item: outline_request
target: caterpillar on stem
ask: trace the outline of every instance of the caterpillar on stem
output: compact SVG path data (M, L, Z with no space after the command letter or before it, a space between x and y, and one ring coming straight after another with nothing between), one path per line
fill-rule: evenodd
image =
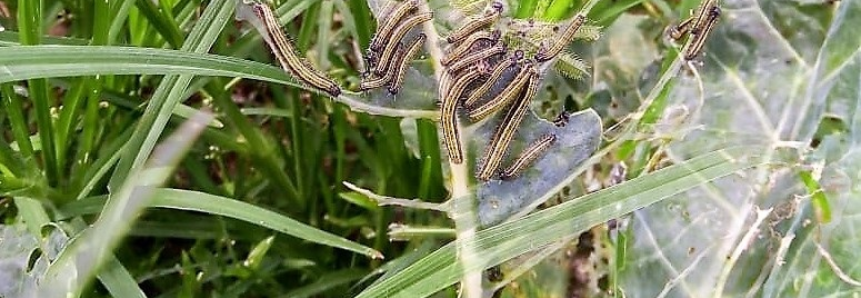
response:
M338 97L341 92L340 87L331 79L321 74L314 68L308 64L298 55L295 47L282 31L280 25L271 8L267 4L259 2L253 2L251 7L256 17L261 20L267 36L266 41L282 68L288 71L299 80L305 84L328 93L331 97Z

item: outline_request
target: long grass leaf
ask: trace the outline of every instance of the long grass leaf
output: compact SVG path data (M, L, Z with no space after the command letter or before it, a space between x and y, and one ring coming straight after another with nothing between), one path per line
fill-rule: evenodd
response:
M156 189L153 193L153 198L149 203L148 207L162 208L193 211L236 219L264 227L308 241L355 252L375 258L382 258L382 254L375 250L310 226L270 210L241 201L225 197L195 191L176 189ZM87 198L64 205L60 210L61 217L66 218L97 213L107 201L105 196Z
M88 229L78 234L74 240L66 247L49 267L37 291L39 297L58 297L78 294L111 254L110 252L123 236L128 232L135 218L143 208L147 206L154 189L171 177L173 170L212 117L212 114L200 113L178 129L174 134L163 143L153 155L146 167L136 168L132 175L135 179L126 180L124 184L113 193L96 222Z
M355 252L375 258L382 258L380 252L321 230L312 227L272 211L240 201L199 192L175 189L159 189L155 193L151 207L190 210L233 218L252 223L309 241Z
M182 94L192 78L192 75L181 75L177 76L169 75L162 80L149 103L129 142L124 149L124 153L119 162L116 171L109 184L112 190L116 190L124 180L128 177L128 173L142 166L149 156L167 124L172 112L179 102ZM210 3L203 15L188 37L181 50L190 52L203 53L207 51L219 36L222 29L229 19L231 20L235 2L227 0L218 0Z

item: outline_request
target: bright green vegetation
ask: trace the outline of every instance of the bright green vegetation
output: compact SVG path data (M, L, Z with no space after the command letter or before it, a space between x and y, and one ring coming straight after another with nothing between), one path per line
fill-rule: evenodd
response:
M508 0L506 19L563 22L586 6L590 20L565 55L547 73L523 135L534 134L563 110L584 112L572 115L572 135L600 139L598 151L569 148L548 155L569 162L525 173L513 189L469 181L468 196L450 198L448 163L438 141L435 106L430 53L412 65L429 79L409 80L403 91L421 95L386 103L349 92L335 100L303 87L278 67L257 31L235 18L236 0L8 0L0 2L0 262L0 296L178 297L457 297L460 284L486 293L499 289L502 297L656 297L851 297L860 293L859 238L855 224L861 225L861 38L861 1L735 1L723 5L723 14L706 45L702 63L685 64L663 29L688 16L699 1L646 1ZM384 0L284 0L274 3L285 30L309 62L340 83L343 90L357 90L361 71L357 54L367 48L377 23L373 12ZM480 0L431 0L437 29L447 30L459 23L448 6L469 7ZM518 209L499 215L488 199L516 196ZM509 220L475 229L478 216ZM489 130L479 125L476 137Z

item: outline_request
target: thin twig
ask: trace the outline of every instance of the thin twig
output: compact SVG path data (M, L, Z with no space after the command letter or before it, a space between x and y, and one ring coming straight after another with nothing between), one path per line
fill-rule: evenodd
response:
M385 196L374 193L371 191L357 186L347 181L341 182L348 188L376 201L379 206L384 206L389 205L406 207L418 209L432 210L444 212L449 212L449 206L446 202L441 204L435 203L425 202L419 199L408 199Z
M854 279L843 271L833 259L830 253L823 248L818 242L814 242L820 255L824 258L838 278L843 281L852 286L857 287L861 287L861 282Z

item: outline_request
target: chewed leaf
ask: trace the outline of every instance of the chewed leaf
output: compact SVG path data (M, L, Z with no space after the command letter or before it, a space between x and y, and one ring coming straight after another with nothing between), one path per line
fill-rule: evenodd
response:
M23 297L24 293L32 291L27 289L33 289L37 281L37 273L28 274L27 262L30 255L38 249L38 240L30 234L21 226L14 226L0 225L0 236L4 240L0 242L0 263L4 264L4 274L0 276L0 296L7 297Z
M477 190L479 219L482 226L491 226L516 214L527 212L551 196L559 189L566 185L581 172L579 167L598 148L602 134L600 117L590 109L572 114L566 119L559 120L559 125L540 119L533 113L529 113L521 124L504 164L508 164L529 144L540 137L549 134L556 135L556 142L526 170L514 179L506 180L493 180L480 184ZM494 119L483 125L474 132L470 140L474 156L480 156L484 150L486 140L490 139L497 126L498 119Z
M19 225L0 225L0 251L0 263L3 267L3 274L0 274L0 297L34 297L36 285L43 279L49 264L56 258L58 253L68 244L69 238L62 229L54 228L50 229L50 233L41 241L32 236L23 226ZM39 258L31 260L34 256Z

